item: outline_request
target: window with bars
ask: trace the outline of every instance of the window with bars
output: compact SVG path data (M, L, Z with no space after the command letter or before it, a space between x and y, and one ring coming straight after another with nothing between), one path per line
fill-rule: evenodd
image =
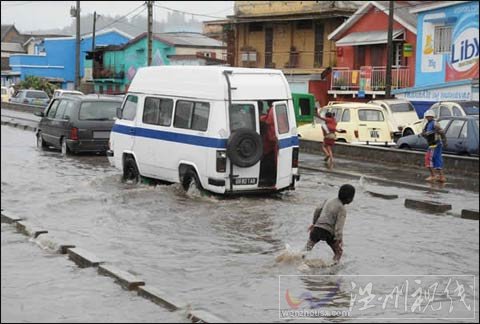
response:
M451 51L452 39L452 27L450 26L436 26L434 32L434 54L448 53Z

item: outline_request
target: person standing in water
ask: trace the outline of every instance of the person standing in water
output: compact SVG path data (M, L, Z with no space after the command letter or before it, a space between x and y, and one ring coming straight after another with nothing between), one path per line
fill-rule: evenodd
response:
M326 242L334 252L334 261L338 262L343 254L343 231L346 218L346 208L343 206L352 202L355 194L355 188L351 185L345 184L340 187L337 197L326 200L323 205L315 210L312 224L308 227L309 237L304 250L308 252L320 241L326 241Z

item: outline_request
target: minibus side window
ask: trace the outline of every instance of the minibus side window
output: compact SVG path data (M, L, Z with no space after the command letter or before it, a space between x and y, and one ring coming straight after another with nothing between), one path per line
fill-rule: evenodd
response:
M132 122L135 118L137 108L138 98L137 96L129 95L126 100L123 107L122 112L122 119L128 120L132 120Z
M209 107L209 103L197 102L193 102L178 100L176 106L174 121L174 127L188 129L203 131L206 131L208 127Z
M275 108L276 117L278 125L278 132L279 134L283 134L288 133L289 129L287 106L283 104L281 105L277 105Z
M194 107L192 123L191 127L193 130L206 131L208 127L209 108L209 104L208 103L196 102Z
M169 99L148 97L145 100L143 116L143 123L164 126L170 126L173 108L173 100Z
M176 107L174 121L174 127L180 128L189 129L191 125L191 117L194 103L192 102L183 101L179 100L176 104Z
M250 104L233 104L230 108L229 114L230 118L230 131L232 132L238 129L243 128L247 128L256 131L255 114L255 107Z

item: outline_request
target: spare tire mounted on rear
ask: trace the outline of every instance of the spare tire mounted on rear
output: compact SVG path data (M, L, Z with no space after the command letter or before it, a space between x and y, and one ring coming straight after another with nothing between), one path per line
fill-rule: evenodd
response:
M263 146L262 137L256 132L250 129L245 128L241 128L232 133L227 142L227 155L233 164L242 167L249 167L255 165L261 158L263 154Z

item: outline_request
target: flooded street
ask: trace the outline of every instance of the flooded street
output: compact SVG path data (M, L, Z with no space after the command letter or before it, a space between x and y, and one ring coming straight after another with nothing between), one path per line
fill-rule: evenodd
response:
M178 185L165 186L129 185L121 182L121 173L110 166L105 156L83 156L62 157L58 151L40 152L35 146L34 132L2 126L1 183L1 205L3 209L21 217L50 232L44 237L74 244L93 253L120 268L130 272L177 298L232 322L264 322L279 321L279 304L283 304L284 296L280 289L284 276L290 275L287 285L296 291L318 291L319 287L330 284L332 280L324 275L388 275L471 276L463 277L465 286L472 285L475 276L476 306L472 296L468 293L466 300L475 310L478 322L479 230L479 222L446 215L435 215L403 207L405 198L422 199L449 202L457 213L462 209L479 209L478 193L453 189L446 193L430 193L408 189L363 184L373 191L398 194L400 199L386 200L375 198L365 193L358 181L304 170L296 190L272 196L228 198L185 194ZM338 187L345 183L352 183L357 189L355 200L347 208L347 219L344 232L344 253L341 263L330 268L302 271L297 264L276 264L275 257L289 244L295 251L303 248L314 209L326 199L337 195ZM15 262L3 256L3 240L11 240L14 234L5 231L2 224L2 309L4 305L4 268L15 268ZM323 241L317 245L309 257L330 260L333 254ZM105 303L100 292L87 297L97 302L95 312L116 313ZM462 303L455 305L459 318L472 318L472 313ZM365 310L358 317L382 317L378 307ZM338 293L333 304L345 308L346 297ZM84 315L71 320L85 321L100 320L90 316L88 307ZM57 290L65 283L61 281L52 281L48 288ZM90 273L80 280L101 280ZM298 275L321 275L310 281ZM29 300L40 299L37 305L42 306L41 296L29 295ZM168 316L156 321L177 320ZM143 321L132 316L123 320ZM26 320L20 316L4 320ZM402 313L399 319L410 317Z

